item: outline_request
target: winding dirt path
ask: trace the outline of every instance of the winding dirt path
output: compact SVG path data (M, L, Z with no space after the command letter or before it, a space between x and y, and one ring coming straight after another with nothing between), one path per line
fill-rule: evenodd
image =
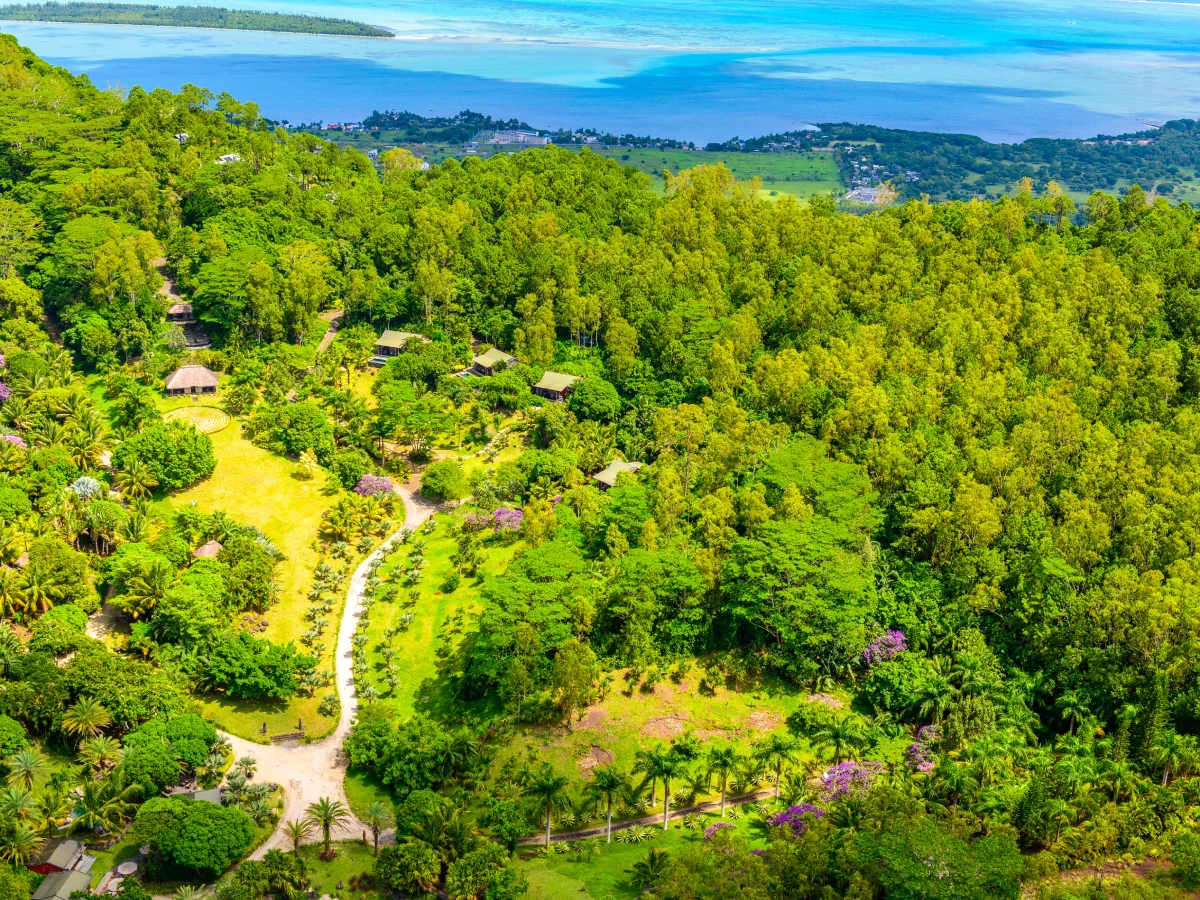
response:
M250 856L260 860L269 849L291 850L291 846L283 827L287 821L304 818L308 805L324 797L340 801L348 806L344 788L344 779L347 762L341 748L358 709L352 670L352 638L361 612L369 565L384 553L384 547L390 543L392 535L357 567L351 578L337 639L335 671L336 686L341 704L341 715L337 728L323 740L309 744L265 746L226 733L236 759L248 755L256 760L255 782L276 782L284 788L285 806L277 827L268 839ZM414 529L436 510L418 496L419 482L416 478L398 488L405 507L404 528ZM369 828L356 817L352 816L345 824L331 832L334 840L359 839L369 835ZM320 842L320 834L314 832L308 842Z

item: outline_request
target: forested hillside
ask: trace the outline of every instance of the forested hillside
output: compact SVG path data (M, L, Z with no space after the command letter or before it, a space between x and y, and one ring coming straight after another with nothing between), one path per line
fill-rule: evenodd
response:
M1189 205L1094 193L1082 211L1055 189L994 202L912 202L866 217L839 215L831 198L770 203L718 166L684 171L657 197L647 176L595 154L549 148L422 168L403 150L372 160L307 135L267 129L254 104L203 90L106 92L43 63L7 39L0 41L0 615L0 742L10 783L0 845L15 864L66 828L99 841L134 819L164 882L214 878L249 847L252 827L238 818L223 856L196 859L169 836L185 814L148 800L184 775L215 784L231 761L188 711L215 697L274 706L329 684L323 631L354 557L391 530L396 486L416 469L439 514L421 535L403 531L371 569L352 651L361 710L345 747L352 773L385 806L356 815L396 831L365 889L471 897L562 896L553 854L519 863L497 848L527 836L655 814L667 830L675 803L711 803L685 817L693 834L615 871L616 896L675 898L1017 898L1024 883L1047 896L1174 896L1200 876L1200 683L1200 221ZM303 547L274 546L253 522L170 502L223 467L211 439L186 423L164 422L163 378L183 363L210 367L239 434L296 466L295 483L323 476L330 497L301 645L254 635L279 602L275 569ZM306 889L306 870L276 852L219 883L222 900ZM1078 894L1056 881L1059 869L1173 857L1173 872ZM194 351L166 316L165 270L214 344ZM125 632L94 640L82 630L104 598L130 618ZM385 327L417 335L374 376L363 372ZM530 390L549 371L580 377L562 404ZM474 356L495 345L517 362L460 378ZM645 464L604 484L591 477L620 459ZM621 851L579 844L597 870ZM333 308L344 311L335 341L317 348ZM4 869L1 885L23 898L31 884Z

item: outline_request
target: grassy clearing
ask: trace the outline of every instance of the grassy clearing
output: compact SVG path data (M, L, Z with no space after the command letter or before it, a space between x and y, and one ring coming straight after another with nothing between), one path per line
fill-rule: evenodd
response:
M371 680L383 697L378 702L391 705L402 719L419 709L436 717L444 717L459 711L448 692L445 680L439 678L440 661L450 655L462 640L471 616L482 608L481 591L487 579L503 571L516 551L516 545L507 545L488 537L483 544L484 561L475 579L464 578L456 590L448 594L442 591L442 584L453 568L451 561L457 550L457 543L450 533L453 514L439 514L433 518L437 528L430 536L418 532L415 538L425 541L425 570L418 584L412 588L401 584L402 571L408 567L410 546L403 546L386 557L380 572L396 584L398 592L393 602L374 604L368 628L368 660L372 669ZM397 651L395 659L402 682L393 695L383 680L385 662L381 651L387 644L385 630L399 624L402 616L412 613L413 618L407 629L392 639L391 646ZM419 592L415 603L408 597L411 590ZM389 573L397 569L398 573L393 580Z
M744 152L712 153L700 151L611 148L595 151L601 155L634 167L654 177L656 190L660 192L665 188L664 170L675 174L698 165L724 164L738 179L746 180L756 177L763 181L763 196L773 200L771 191L805 200L816 194L842 190L844 186L832 153L792 153Z
M577 897L583 900L632 900L640 895L630 883L631 868L652 849L662 849L674 856L683 850L700 842L702 832L673 827L667 832L656 831L652 839L639 844L619 844L603 845L599 856L589 861L575 853L559 854L520 861L519 867L529 880L528 900L556 900L563 897ZM744 819L734 825L748 837L751 847L765 846L759 825Z
M376 780L372 774L355 770L348 772L344 780L344 787L349 805L353 813L361 819L365 818L365 812L374 802L381 802L388 806L392 803L392 794L389 789Z
M379 900L382 896L381 892L372 888L352 890L349 885L350 877L373 872L374 860L372 846L358 841L341 841L333 844L338 854L332 861L322 861L319 857L322 847L320 843L301 846L299 853L306 865L312 888L320 897L325 895L342 900L357 898L363 900Z
M160 505L163 513L190 503L207 513L222 509L238 522L259 527L288 557L279 565L280 599L264 616L268 624L262 635L277 642L297 641L307 626L303 618L313 571L321 558L317 542L322 513L333 503L323 492L323 480L300 480L294 463L257 446L242 436L241 425L236 421L211 436L218 464L212 476L187 490L163 499ZM262 740L261 727L266 721L269 734L294 732L299 719L311 737L323 736L337 724L333 718L318 716L319 697L295 697L285 704L248 703L228 698L200 698L203 713L222 728L247 739ZM168 398L161 403L163 411L191 404L189 398ZM329 641L323 665L332 670L335 648ZM206 403L219 403L219 399L206 399ZM340 607L334 620L340 622Z

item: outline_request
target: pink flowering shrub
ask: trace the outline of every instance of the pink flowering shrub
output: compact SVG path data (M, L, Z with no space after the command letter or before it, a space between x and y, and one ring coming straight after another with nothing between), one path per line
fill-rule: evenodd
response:
M827 770L822 777L824 784L821 798L828 802L836 800L844 796L865 794L871 788L879 774L883 771L884 763L876 761L846 761Z
M6 434L4 435L0 435L0 441L12 444L22 449L27 449L27 445L25 441L17 435Z
M935 725L923 727L919 730L916 741L905 750L905 761L909 768L916 772L929 772L936 766L936 757L932 746L940 740L940 729Z
M871 643L863 652L863 659L868 666L874 665L888 661L907 649L906 636L904 632L896 630L888 630L880 637Z
M0 383L0 403L8 400L12 396L12 391L10 387L1 382Z
M371 497L395 491L395 486L389 478L368 473L362 476L354 491L363 496Z

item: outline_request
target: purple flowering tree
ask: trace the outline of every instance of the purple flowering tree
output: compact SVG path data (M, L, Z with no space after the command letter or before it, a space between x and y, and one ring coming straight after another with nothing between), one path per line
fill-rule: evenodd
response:
M390 478L367 473L362 476L354 491L363 496L372 497L387 493L395 493L395 487Z
M6 401L12 396L12 389L1 381L0 383L0 404Z
M826 802L831 802L845 796L865 794L872 786L884 767L883 762L873 761L846 761L832 767L822 775L823 786L822 797Z
M516 536L520 529L524 515L522 509L499 507L493 514L493 529L494 533L506 538L511 538Z
M905 763L914 772L929 772L936 766L936 756L933 747L940 739L940 729L935 725L923 727L919 730L916 741L905 750Z
M812 821L825 815L825 811L813 805L806 803L802 803L790 807L783 812L773 815L767 819L768 824L774 826L790 826L794 834L800 835L806 832Z
M871 643L863 652L863 658L867 666L873 666L890 660L907 649L906 636L904 632L897 630L888 630L880 637Z
M722 822L718 822L706 828L702 839L707 842L721 830L735 827L732 823Z

